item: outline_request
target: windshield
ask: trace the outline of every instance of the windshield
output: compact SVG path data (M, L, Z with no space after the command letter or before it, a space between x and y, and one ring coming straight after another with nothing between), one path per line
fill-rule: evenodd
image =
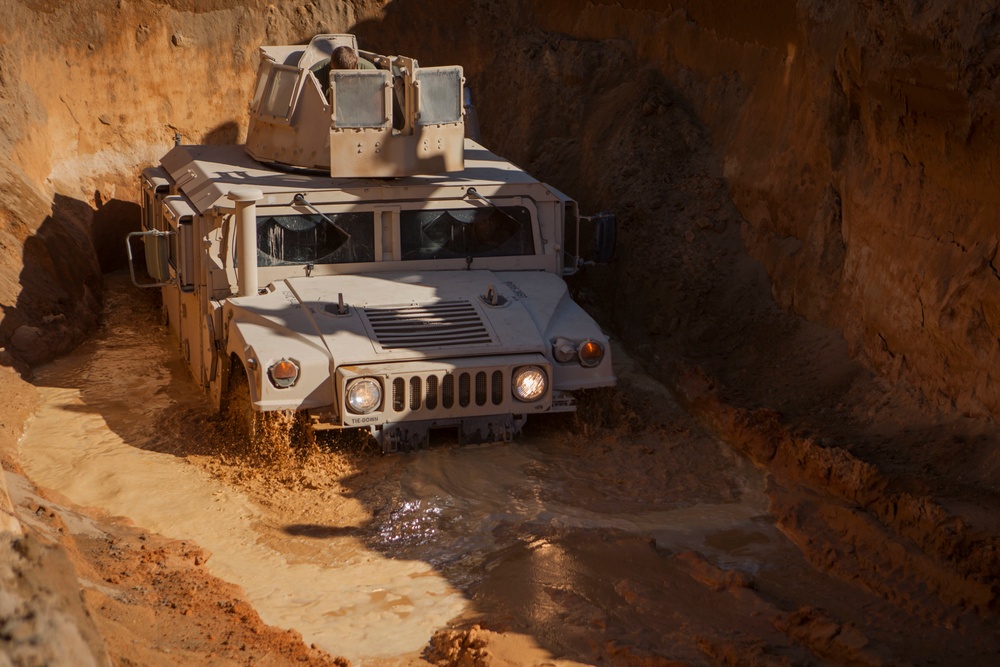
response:
M261 216L257 220L258 267L302 264L323 264L369 262L374 261L374 214L370 212L327 213L330 222L315 214Z
M519 206L491 207L439 210L410 210L400 212L400 227L402 259L413 260L525 255L533 255L535 251L532 230L531 215L527 208Z

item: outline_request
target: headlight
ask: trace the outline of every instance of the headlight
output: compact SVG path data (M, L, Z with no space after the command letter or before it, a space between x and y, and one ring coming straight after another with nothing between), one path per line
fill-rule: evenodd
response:
M378 408L382 399L382 392L380 383L373 378L360 378L352 381L347 385L346 394L347 405L350 411L359 414L366 414Z
M552 344L552 353L555 360L561 363L568 363L575 360L583 367L590 368L598 366L603 359L605 351L602 344L588 339L578 345L572 341L565 338L556 338Z
M526 402L534 401L541 397L545 393L547 386L547 379L544 371L540 368L533 366L527 366L516 369L513 376L513 382L512 387L514 396L520 400Z
M578 349L578 354L581 365L585 367L594 367L600 364L604 355L604 348L598 343L587 339Z
M567 363L572 361L577 358L577 349L575 343L565 338L557 338L553 343L553 356L558 362Z
M282 359L272 364L268 369L268 375L272 384L276 387L281 388L287 388L293 386L297 380L299 375L299 369L297 365L294 361L286 359Z

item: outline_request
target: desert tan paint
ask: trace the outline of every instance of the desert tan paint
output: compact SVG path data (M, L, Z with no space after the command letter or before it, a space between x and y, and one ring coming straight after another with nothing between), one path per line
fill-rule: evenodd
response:
M336 177L396 177L461 171L464 166L464 113L461 90L456 92L456 117L449 122L425 123L420 121L418 73L422 70L415 59L399 56L386 56L361 50L361 57L377 65L377 70L357 70L382 81L381 108L385 112L378 127L342 127L338 120L336 103L337 86L331 83L329 92L325 91L312 70L338 46L349 46L358 51L354 35L316 35L307 46L262 46L256 93L252 104L246 144L247 152L260 162L325 171ZM459 82L464 82L461 67L424 69L428 72L449 69L457 73ZM269 105L278 95L288 103Z
M317 35L308 46L263 46L246 146L177 145L143 175L145 197L161 207L171 241L174 282L162 289L169 329L179 337L183 358L220 409L233 372L248 376L252 408L261 412L289 410L305 413L312 428L365 428L389 450L425 445L431 429L457 427L471 440L510 440L529 415L575 409L571 392L615 384L608 341L596 322L573 301L561 275L581 258L563 252L567 226L579 224L575 202L464 136L464 81L460 66L421 68L413 58L361 53L376 65L370 69L330 69L326 62L337 45L357 46L352 35ZM257 257L253 238L280 218L308 214L319 216L358 213L371 218L373 251L336 264L305 255L259 267L236 266L236 257ZM516 206L517 247L434 254L402 249L425 229L416 226L421 211L488 212ZM347 397L360 369L380 389L371 406L351 407ZM287 386L269 379L269 369L280 362L294 364L298 374ZM595 343L606 352L592 363L572 357L574 352ZM514 386L540 376L539 393L522 400ZM570 352L556 362L553 348L557 341ZM331 163L318 163L322 145L330 147ZM368 313L383 323L380 334Z

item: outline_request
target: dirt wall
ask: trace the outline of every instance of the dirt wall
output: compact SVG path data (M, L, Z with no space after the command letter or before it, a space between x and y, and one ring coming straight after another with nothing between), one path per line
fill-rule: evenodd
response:
M293 3L229 2L20 3L0 2L8 19L0 46L0 174L0 302L5 307L0 336L8 363L36 363L71 346L94 321L102 271L123 263L122 235L136 222L134 173L166 150L178 132L186 142L233 142L242 139L258 44L305 40L317 32L356 31L370 49L415 55L425 64L462 63L476 94L485 143L582 201L585 209L612 208L623 222L618 266L591 274L590 308L665 374L669 358L732 350L749 328L766 335L776 304L788 311L843 330L849 349L891 380L910 380L931 396L973 414L1000 414L1000 262L992 210L997 197L995 112L997 12L978 2L857 2L834 6L814 0L736 3L647 1L409 0Z
M210 2L27 2L0 0L4 19L0 33L0 306L0 362L26 369L73 348L98 322L102 272L125 265L124 233L138 229L138 171L156 162L178 137L186 143L237 143L245 135L249 97L260 44L302 42L318 32L343 32L385 4L371 0L270 3L217 0Z
M751 254L765 265L776 301L791 312L841 328L850 348L891 380L902 378L969 413L1000 415L1000 265L995 208L998 195L996 116L999 20L996 8L981 2L856 2L834 5L812 0L737 3L601 1L584 4L551 0L537 4L537 21L545 30L603 42L624 39L635 46L637 59L656 65L708 129L729 190L744 219L743 237Z

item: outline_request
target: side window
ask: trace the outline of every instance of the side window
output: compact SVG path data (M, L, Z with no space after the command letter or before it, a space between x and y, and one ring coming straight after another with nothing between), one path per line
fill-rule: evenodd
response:
M143 189L143 219L142 223L143 229L148 230L156 229L154 215L155 207L159 205L159 204L153 197L151 193L148 189Z
M270 85L264 97L260 113L279 119L288 120L291 114L293 101L293 96L300 73L297 68L277 65L272 67L270 79Z
M258 266L274 266L308 264L325 264L371 262L375 260L374 213L370 212L329 213L325 217L313 214L303 215L270 215L257 217Z
M251 110L255 112L259 112L261 100L263 99L264 91L269 80L272 63L266 60L262 62L258 72L254 95L251 104Z
M295 107L296 95L299 87L298 83L301 77L309 72L303 72L294 67L275 64L269 61L263 61L260 67L251 104L251 112L257 115L261 120L284 123L289 122Z
M168 192L168 186L164 185L156 185L148 184L142 188L143 201L142 220L143 229L148 230L152 230L167 231L168 229L163 212L163 198Z
M192 216L184 215L179 218L177 222L176 234L170 236L171 241L169 261L176 271L181 288L187 290L193 289L195 277L195 260L193 251L194 245L193 220Z
M170 265L176 272L178 268L179 260L179 232L168 236L168 242L169 246L168 251L168 261Z

